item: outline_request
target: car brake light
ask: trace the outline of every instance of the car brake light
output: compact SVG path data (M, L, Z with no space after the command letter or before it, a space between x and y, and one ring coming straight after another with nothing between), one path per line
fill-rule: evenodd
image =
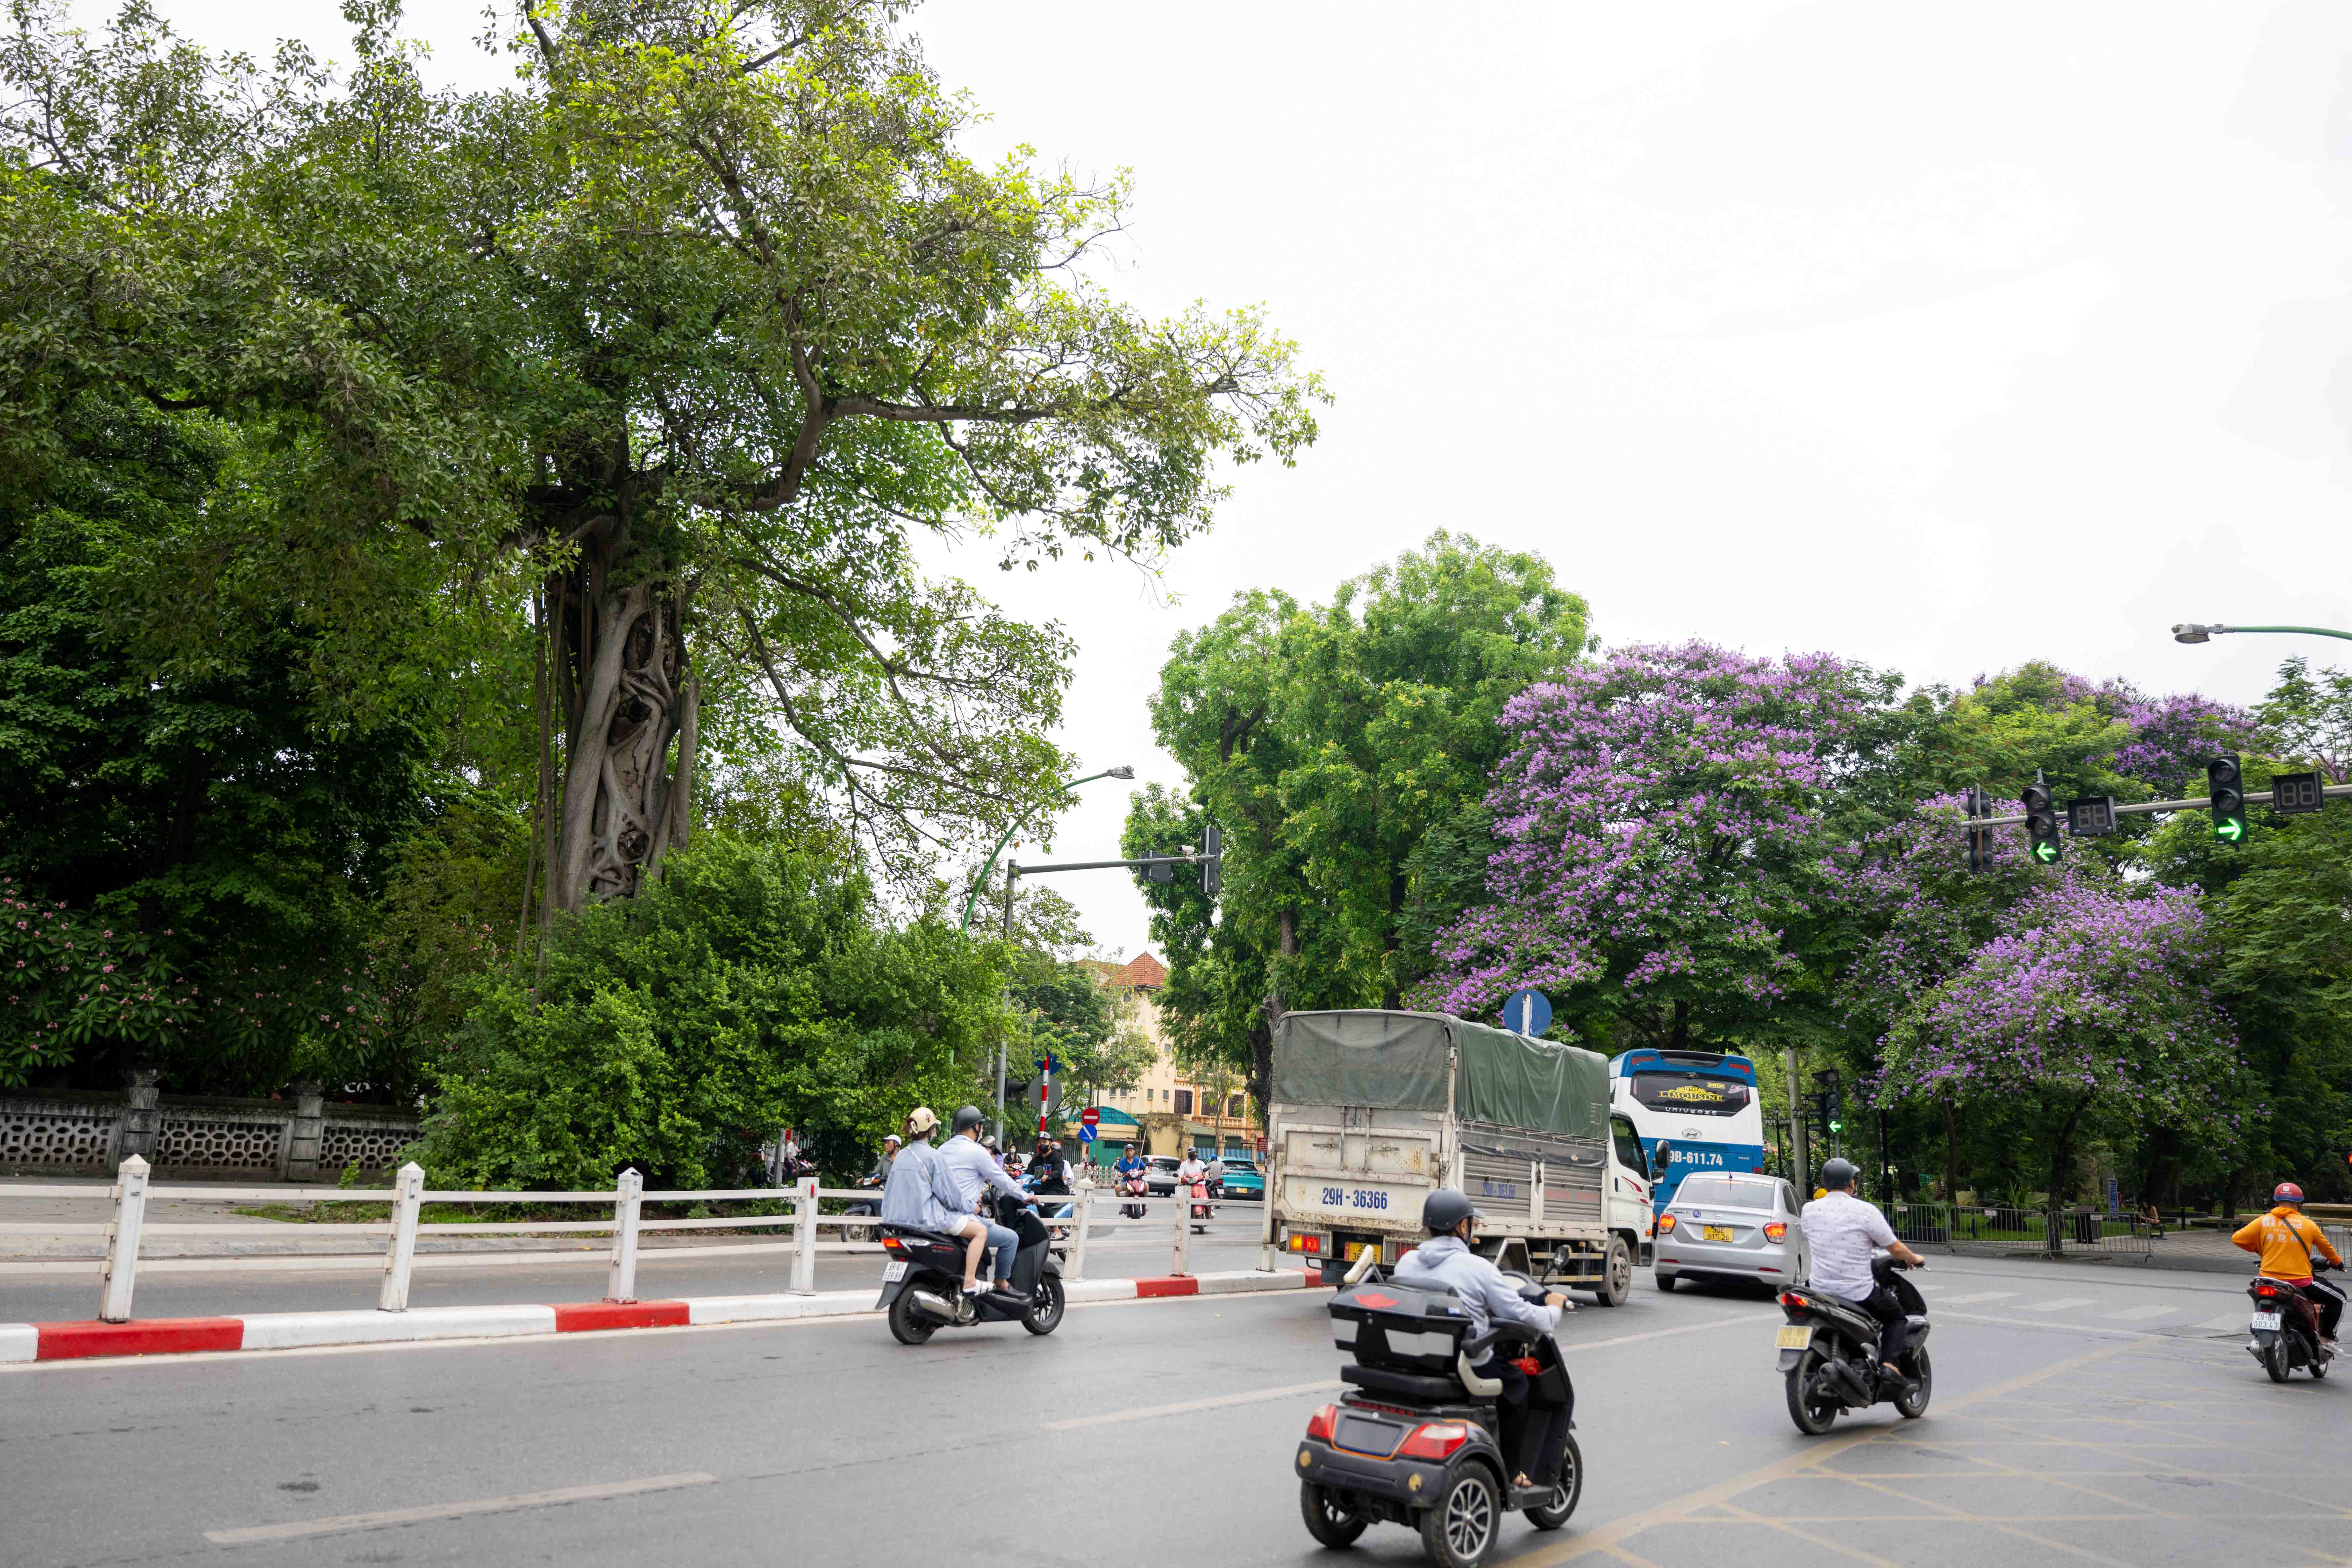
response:
M1400 1456L1435 1460L1446 1460L1469 1439L1469 1427L1465 1423L1452 1422L1424 1423L1409 1435L1398 1450Z
M887 1251L895 1253L903 1251L903 1244L899 1237L885 1237L882 1244Z
M1675 1218L1671 1213L1658 1216L1656 1223L1656 1228L1659 1234L1671 1234L1675 1226Z
M1328 1404L1318 1409L1310 1419L1307 1431L1307 1438L1328 1442L1333 1441L1337 1405Z
M1768 1222L1763 1228L1764 1234L1768 1240L1776 1243L1782 1241L1786 1236L1788 1227L1784 1222Z

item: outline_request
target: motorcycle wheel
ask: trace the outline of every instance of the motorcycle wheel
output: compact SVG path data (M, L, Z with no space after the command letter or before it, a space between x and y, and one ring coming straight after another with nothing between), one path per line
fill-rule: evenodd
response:
M1893 1402L1899 1414L1906 1419L1917 1419L1926 1413L1932 1393L1932 1367L1928 1352L1922 1348L1912 1353L1911 1359L1916 1372L1916 1390L1899 1396Z
M1799 1430L1809 1436L1820 1436L1831 1431L1842 1405L1832 1394L1817 1394L1811 1403L1807 1402L1806 1389L1816 1379L1822 1359L1819 1352L1808 1350L1798 1364L1786 1374L1788 1411Z
M2263 1358L2263 1368L2272 1382L2284 1384L2288 1382L2291 1372L2291 1354L2287 1335L2282 1332L2275 1335Z
M1480 1568L1495 1547L1499 1532L1499 1487L1485 1465L1471 1461L1454 1473L1439 1499L1419 1517L1419 1527L1428 1556L1442 1568Z
M913 1290L901 1290L887 1310L887 1321L893 1335L900 1343L912 1346L923 1344L931 1337L936 1326L932 1320L916 1309Z
M1301 1482L1301 1512L1307 1530L1317 1542L1327 1548L1342 1549L1351 1545L1367 1529L1370 1521L1367 1516L1344 1510L1329 1489L1311 1482Z
M1022 1320L1023 1325L1031 1334L1042 1336L1051 1333L1057 1327L1065 1310L1066 1300L1063 1285L1058 1276L1049 1274L1043 1277L1033 1298L1033 1304Z
M1555 1500L1552 1504L1525 1509L1525 1517L1535 1529L1547 1531L1560 1529L1574 1511L1580 1499L1582 1474L1580 1450L1571 1432L1567 1437Z

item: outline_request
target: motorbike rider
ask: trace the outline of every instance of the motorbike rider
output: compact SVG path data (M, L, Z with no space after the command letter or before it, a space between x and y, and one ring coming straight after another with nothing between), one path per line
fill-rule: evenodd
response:
M1397 1263L1391 1277L1399 1283L1450 1287L1471 1320L1470 1338L1484 1334L1496 1317L1549 1332L1570 1306L1563 1293L1548 1292L1540 1308L1524 1300L1494 1263L1472 1251L1469 1239L1478 1214L1468 1196L1455 1189L1437 1188L1423 1201L1423 1224L1432 1239L1414 1247ZM1526 1373L1497 1352L1473 1370L1481 1377L1500 1381L1498 1445L1519 1465L1511 1485L1523 1489L1531 1486L1530 1475L1558 1476L1568 1429L1568 1406L1542 1399Z
M973 1214L991 1187L1025 1204L1028 1195L989 1154L981 1141L983 1117L977 1106L966 1105L955 1112L953 1133L939 1156L959 1187L961 1210ZM1012 1270L1019 1245L1017 1234L1006 1226L983 1219L988 1248L992 1254L993 1289L1001 1293L1012 1294Z
M2311 1257L2316 1252L2340 1269L2345 1262L2317 1224L2300 1213L2305 1195L2298 1184L2282 1182L2273 1193L2273 1207L2235 1232L2231 1238L2236 1247L2260 1255L2259 1275L2294 1284L2316 1308L2320 1335L2331 1354L2336 1348L2336 1333L2347 1299L2331 1282L2315 1280Z
M1130 1145L1128 1151L1113 1168L1123 1178L1145 1172L1150 1163L1141 1152L1139 1145Z
M1925 1259L1897 1238L1879 1208L1852 1193L1858 1167L1840 1156L1829 1160L1820 1173L1822 1194L1805 1205L1799 1218L1811 1260L1811 1283L1813 1289L1854 1303L1881 1324L1879 1350L1885 1375L1900 1380L1904 1375L1896 1364L1907 1348L1907 1317L1892 1289L1879 1284L1872 1272L1872 1250L1883 1247L1909 1267L1925 1268Z
M967 1298L976 1294L979 1266L992 1229L970 1210L960 1184L940 1152L929 1145L939 1120L929 1108L919 1106L905 1120L907 1142L892 1163L880 1212L882 1223L951 1235L967 1242L962 1289ZM972 1310L969 1300L961 1305L968 1319Z
M885 1135L876 1163L868 1174L868 1180L879 1184L887 1182L894 1161L903 1141L898 1133Z

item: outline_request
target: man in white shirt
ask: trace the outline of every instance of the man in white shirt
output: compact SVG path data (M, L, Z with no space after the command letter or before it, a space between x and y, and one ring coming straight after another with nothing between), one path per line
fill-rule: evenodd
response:
M1897 1238L1880 1209L1852 1194L1857 1167L1842 1158L1832 1158L1820 1175L1826 1194L1805 1205L1800 1218L1810 1260L1810 1284L1816 1289L1857 1305L1882 1324L1879 1352L1888 1375L1904 1376L1895 1364L1907 1349L1907 1321L1893 1291L1878 1283L1872 1271L1873 1250L1883 1247L1911 1268L1925 1268L1925 1259Z
M1024 1204L1028 1197L979 1142L982 1115L976 1107L966 1105L955 1114L953 1134L940 1152L941 1163L958 1186L965 1213L974 1213L990 1187ZM988 1249L994 1255L992 1266L995 1289L1010 1294L1012 1289L1011 1274L1018 1247L1018 1236L1008 1227L984 1219Z

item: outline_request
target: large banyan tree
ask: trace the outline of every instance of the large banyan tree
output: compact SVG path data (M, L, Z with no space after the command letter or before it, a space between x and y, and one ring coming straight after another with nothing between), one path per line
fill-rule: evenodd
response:
M926 537L986 538L1003 565L1031 565L1072 551L1152 559L1208 523L1222 463L1291 456L1313 437L1318 386L1252 312L1147 320L1099 287L1097 254L1122 225L1124 179L1089 186L1018 159L984 169L957 149L967 108L940 88L892 4L864 0L592 0L533 5L514 20L518 85L487 95L426 91L388 0L352 0L358 64L337 77L290 48L266 65L193 48L135 3L102 35L70 31L58 0L30 0L7 47L0 176L0 465L48 462L47 416L98 393L257 433L202 521L155 545L147 591L124 611L160 658L195 667L241 600L261 594L319 627L318 686L352 705L416 700L421 676L494 689L539 771L538 847L551 910L634 892L690 834L697 775L716 757L902 871L1048 797L1066 761L1049 743L1070 652L1059 628L1019 624L917 557Z

